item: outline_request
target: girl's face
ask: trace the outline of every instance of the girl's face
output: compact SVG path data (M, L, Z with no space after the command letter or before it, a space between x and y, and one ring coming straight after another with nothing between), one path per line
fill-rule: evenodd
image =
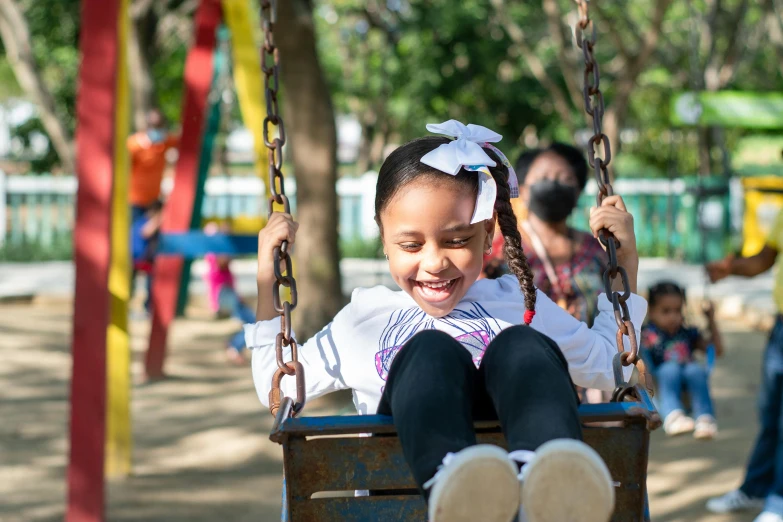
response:
M683 309L684 302L682 296L672 294L668 295L659 296L654 306L650 308L649 313L650 322L667 333L672 334L678 331L684 322Z
M433 181L428 178L421 181L414 181L399 191L380 214L383 247L389 259L390 272L396 283L411 296L423 311L433 317L442 317L450 313L477 279L482 269L484 251L491 245L495 219L470 224L476 201L476 195L455 183Z

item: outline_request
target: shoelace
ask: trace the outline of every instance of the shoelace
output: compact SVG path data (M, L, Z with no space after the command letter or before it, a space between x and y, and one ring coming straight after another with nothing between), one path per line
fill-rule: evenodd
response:
M526 467L524 465L531 461L535 455L535 451L525 450L516 450L509 453L508 456L510 460L520 465L520 471L518 475L518 480L524 480L525 471Z
M532 459L535 455L535 451L523 450L516 450L508 454L508 459L522 466L522 471L519 472L518 477L521 481L524 473L524 465ZM428 489L432 487L442 474L442 472L453 460L456 454L449 452L444 457L441 465L439 465L435 474L431 479L424 483L423 488Z
M431 488L441 475L444 468L452 461L456 454L449 452L444 457L441 465L439 465L434 476L431 479L424 483L423 488L427 489Z

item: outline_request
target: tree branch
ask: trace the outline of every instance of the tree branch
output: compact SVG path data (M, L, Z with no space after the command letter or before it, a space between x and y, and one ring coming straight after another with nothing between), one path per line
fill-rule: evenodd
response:
M719 57L713 48L712 53L712 58L707 63L705 70L705 85L708 90L717 90L725 86L728 80L732 78L738 62L741 52L740 43L745 44L744 39L740 37L744 30L749 3L748 0L741 0L735 12L728 15L731 21L730 30L727 36L728 41L724 57Z
M154 4L154 0L134 0L130 7L130 15L132 20L143 18L151 9Z
M169 11L160 18L157 31L157 41L161 43L165 42L164 37L170 37L174 35L181 41L186 43L188 47L191 41L193 28L192 17L198 5L199 0L184 0L176 9Z
M635 84L638 77L647 65L657 46L661 33L661 28L667 11L673 0L658 0L655 5L654 11L650 26L643 36L641 47L634 57L633 61L629 65L629 69L626 77L631 83Z
M386 22L379 10L379 8L374 1L371 5L360 8L359 11L371 27L381 30L385 35L390 44L396 46L399 42L400 36L393 26Z
M631 94L638 81L638 77L647 65L656 48L664 19L672 0L656 0L650 24L642 37L642 45L628 66L625 72L617 77L617 90L612 104L606 108L606 124L605 131L614 150L618 150L619 138L619 133L623 126L627 113Z
M609 14L599 2L594 5L591 5L591 9L597 12L602 21L612 26L615 20L619 20L623 22L625 26L625 32L632 35L637 51L631 51L625 44L620 35L624 31L614 30L606 31L618 49L625 62L630 62L634 60L638 51L644 44L640 28L630 17L625 9L620 9L618 12ZM679 67L678 63L680 51L677 45L673 44L665 33L661 32L659 35L659 42L666 46L666 51L662 50L660 45L657 45L654 50L655 58L663 65L672 72L676 71Z
M55 100L39 71L31 46L31 39L27 22L18 4L12 0L0 0L0 37L5 48L7 57L19 84L38 107L39 117L60 160L63 169L70 172L75 172L75 158L73 146L73 138L63 121L59 118Z
M715 33L719 16L721 10L722 0L711 0L706 3L710 4L710 9L706 17L702 20L701 41L701 48L706 50L706 57L704 63L708 64L712 62L716 49L716 42Z
M766 0L764 4L764 10L766 21L767 30L770 38L769 38L775 49L779 60L783 63L783 20L780 19L783 14L783 9L779 8L775 0Z
M562 89L548 74L544 65L525 39L524 32L520 26L511 20L503 0L490 0L495 13L496 22L503 28L524 59L526 64L533 75L552 96L555 109L568 129L573 131L573 122L568 101Z
M582 98L582 94L577 77L574 73L578 68L578 64L573 55L567 51L574 46L571 43L570 38L566 39L566 34L570 35L570 31L564 34L563 16L558 5L557 0L544 0L543 4L543 8L547 16L549 31L557 49L560 66L572 104L576 106Z

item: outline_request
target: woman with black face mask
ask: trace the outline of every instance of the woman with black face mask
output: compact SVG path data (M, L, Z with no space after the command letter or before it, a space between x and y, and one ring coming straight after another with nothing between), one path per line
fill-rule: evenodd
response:
M577 318L590 324L597 313L597 298L603 288L602 276L607 260L606 254L592 234L576 230L568 226L567 221L575 207L587 181L587 163L582 153L574 147L560 143L555 143L544 149L536 149L523 153L517 162L516 171L520 187L520 202L524 208L517 210L524 249L534 274L537 287ZM492 258L485 263L486 277L493 278L502 275L507 269L502 261L502 237L498 234L492 250Z
M602 276L608 261L606 253L592 234L570 228L567 222L586 184L588 168L584 155L575 147L560 143L554 143L546 148L527 151L520 156L515 167L520 187L520 208L514 208L519 221L524 250L533 273L536 286L577 319L591 325L597 313L597 298L603 290ZM497 232L490 255L485 257L484 275L489 278L498 277L509 271L503 259L503 237ZM584 402L604 402L610 398L597 390L578 389Z

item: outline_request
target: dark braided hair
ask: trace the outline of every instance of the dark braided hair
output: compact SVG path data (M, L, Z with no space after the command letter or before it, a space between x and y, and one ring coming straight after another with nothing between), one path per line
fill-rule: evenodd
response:
M381 227L380 214L398 192L405 186L415 180L424 177L431 177L434 182L455 183L469 190L474 194L478 193L478 174L463 169L455 176L449 176L420 162L422 157L439 146L451 142L449 138L430 136L416 139L398 148L389 155L381 167L376 187L375 210L376 223ZM522 242L515 215L510 204L510 188L508 182L509 171L491 149L484 150L496 162L497 167L488 167L497 185L497 194L495 209L500 230L505 239L504 256L510 270L518 279L525 303L526 311L525 322L529 323L535 311L536 299L536 291L533 280L533 275L522 248Z

